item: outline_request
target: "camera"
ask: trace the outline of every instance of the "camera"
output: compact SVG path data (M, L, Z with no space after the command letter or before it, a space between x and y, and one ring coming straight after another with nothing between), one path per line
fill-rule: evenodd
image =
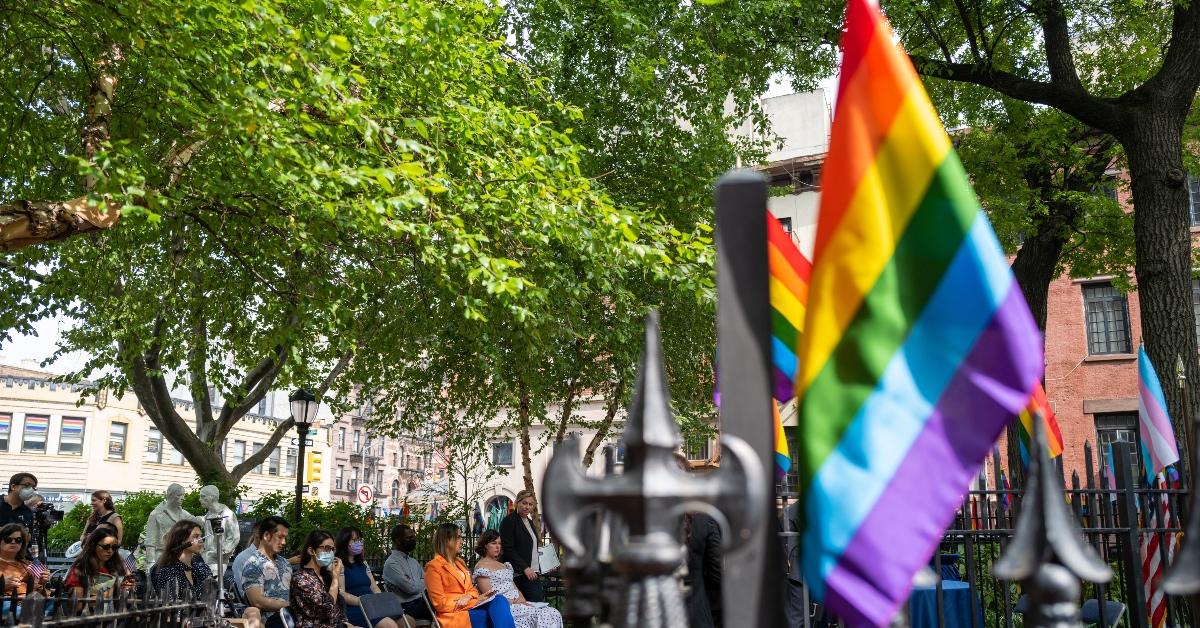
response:
M66 514L65 511L57 509L50 503L42 502L37 505L34 510L34 517L37 522L45 527L50 527L62 521Z
M206 518L210 525L212 533L218 535L223 533L224 529L223 521L226 517L222 516L220 517Z

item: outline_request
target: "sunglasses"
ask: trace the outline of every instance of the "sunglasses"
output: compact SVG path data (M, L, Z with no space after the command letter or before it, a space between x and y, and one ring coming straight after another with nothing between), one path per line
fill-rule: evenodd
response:
M96 548L109 551L113 551L119 548L119 544L98 544Z
M5 538L4 541L7 544L23 544L24 542L23 537L13 537L11 538Z

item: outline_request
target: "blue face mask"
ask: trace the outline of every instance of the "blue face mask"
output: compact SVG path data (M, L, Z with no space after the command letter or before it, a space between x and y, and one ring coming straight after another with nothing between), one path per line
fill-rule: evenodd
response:
M319 565L323 567L328 567L333 563L335 556L335 552L331 551L327 551L325 552L319 552L316 557L316 560Z

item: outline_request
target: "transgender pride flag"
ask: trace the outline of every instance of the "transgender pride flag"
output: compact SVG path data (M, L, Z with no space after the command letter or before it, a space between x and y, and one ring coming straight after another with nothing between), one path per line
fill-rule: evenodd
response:
M909 59L896 45L889 25L872 0L850 0L842 45L843 61L829 154L825 163L806 321L798 357L799 441L797 460L804 503L801 525L803 571L814 597L853 626L886 626L910 592L913 575L926 565L969 485L1002 431L1027 404L1041 379L1043 360L1041 336L962 167Z
M1152 485L1156 475L1168 466L1177 462L1180 458L1165 400L1159 379L1143 344L1139 347L1138 358L1139 384L1138 398L1139 412L1139 426L1143 459L1148 484Z

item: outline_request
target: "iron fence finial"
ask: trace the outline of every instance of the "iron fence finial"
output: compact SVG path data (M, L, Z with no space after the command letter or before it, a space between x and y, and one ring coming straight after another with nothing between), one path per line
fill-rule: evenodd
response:
M723 545L727 548L739 545L752 531L767 524L761 515L767 508L768 479L761 463L747 443L728 434L722 438L723 455L721 468L701 479L683 470L676 461L675 451L683 441L671 413L656 312L646 318L643 354L623 437L626 446L625 473L599 478L586 477L580 467L579 439L572 438L554 452L543 479L542 494L547 524L564 547L575 556L588 556L584 540L584 520L592 511L613 512L627 524L629 538L614 550L613 566L625 579L616 615L618 626L687 627L687 620L679 585L673 573L685 560L685 550L677 536L680 518L685 512L700 511L713 516L723 528Z
M1032 628L1082 628L1078 598L1080 591L1079 579L1100 583L1107 583L1112 577L1111 570L1085 541L1076 521L1067 507L1057 469L1048 456L1043 421L1039 415L1034 419L1026 492L1012 542L993 567L993 574L1000 580L1022 581L1029 594L1030 604L1026 625Z

